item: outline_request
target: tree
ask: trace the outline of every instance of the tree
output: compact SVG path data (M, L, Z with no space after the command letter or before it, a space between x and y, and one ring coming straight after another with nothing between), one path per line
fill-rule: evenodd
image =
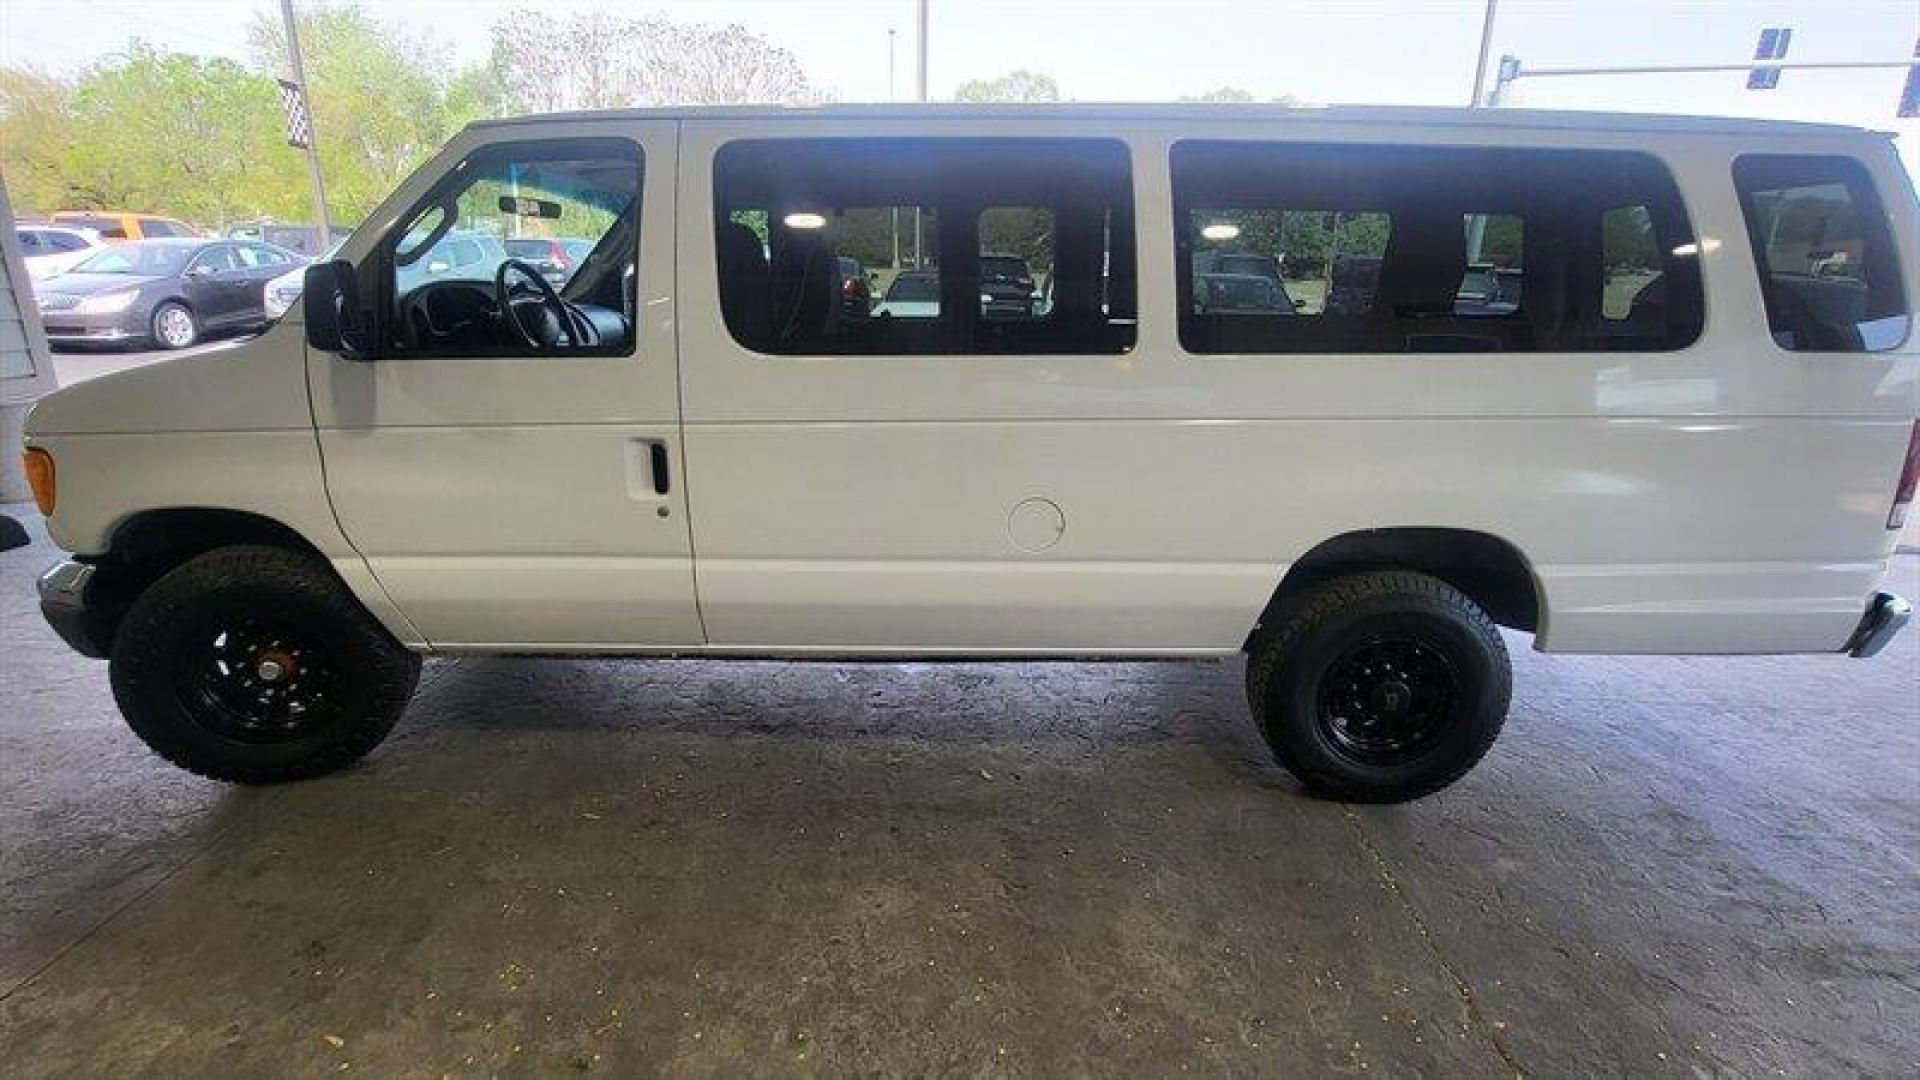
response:
M70 137L72 86L67 82L32 70L0 68L0 172L4 173L14 205L50 209L63 205L67 197L66 183L59 165L59 153Z
M961 84L955 91L954 100L961 102L984 103L1023 103L1056 102L1061 99L1057 82L1050 76L1021 68L994 78L969 81Z
M164 53L135 40L121 62L87 72L73 91L63 147L52 158L63 188L52 201L75 207L169 212L202 223L223 224L239 216L290 209L287 191L299 191L297 161L276 161L261 151L276 139L280 116L274 83L229 60Z
M1221 87L1196 96L1180 98L1184 102L1217 103L1252 103L1257 100L1251 92L1235 87Z
M507 113L516 113L690 104L809 104L821 99L793 54L735 23L720 27L676 23L661 17L626 18L597 12L569 14L565 19L503 19L492 27L494 50L490 65L499 78L499 104Z
M363 13L355 4L322 3L304 4L297 17L331 218L350 223L361 221L402 180L475 114L456 115L450 107L449 80L440 74L453 68L444 46L408 35ZM247 34L256 69L275 74L287 70L287 55L281 19L265 10L257 12ZM281 140L267 154L298 163L298 155ZM307 204L305 185L296 180L292 189L300 194L299 207ZM485 104L470 93L462 102L470 109ZM294 214L305 218L310 207Z
M1249 104L1254 103L1258 100L1252 92L1236 87L1227 86L1211 90L1196 96L1183 96L1179 100L1183 102L1200 103L1216 103ZM1270 100L1274 104L1292 107L1304 104L1299 98L1292 94L1284 94Z

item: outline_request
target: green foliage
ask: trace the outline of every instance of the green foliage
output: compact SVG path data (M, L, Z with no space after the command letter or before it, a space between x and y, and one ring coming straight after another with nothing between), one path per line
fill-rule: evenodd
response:
M224 222L246 214L291 209L297 202L298 162L265 160L258 150L273 140L278 129L277 93L273 82L229 60L164 53L136 40L118 63L89 71L63 99L59 137L28 148L27 175L39 178L21 200L36 210L97 208L164 212L197 222ZM54 87L41 83L41 111L55 109Z
M363 219L391 190L487 104L479 79L461 84L464 115L456 112L450 90L452 65L444 49L407 36L365 14L354 4L303 4L297 18L330 213L334 220L355 223ZM247 31L255 68L270 73L285 71L287 52L278 15L261 9ZM261 155L291 160L301 170L300 153L276 137ZM301 207L311 200L297 174L292 186ZM271 114L279 125L277 105Z
M1236 103L1243 104L1252 103L1257 100L1251 92L1237 87L1221 87L1196 96L1181 98L1185 102L1218 103Z
M330 216L335 223L356 224L459 129L473 120L532 110L673 103L810 102L819 100L793 54L738 26L717 27L591 14L552 19L512 14L493 28L494 46L486 59L460 71L444 47L376 19L350 0L302 0L297 17ZM246 219L309 220L313 211L303 152L287 145L275 79L289 69L279 13L261 6L248 27L249 64L170 53L133 41L123 53L66 81L24 69L0 67L0 159L18 212L97 208L165 213L213 229ZM592 222L566 221L559 227L586 229Z
M982 211L978 224L981 254L1013 254L1022 256L1033 271L1043 273L1049 271L1053 265L1055 232L1053 212L1043 208L1023 207L993 207Z
M59 153L70 137L72 88L68 83L32 70L0 68L0 173L4 173L14 207L53 208L67 204L68 193Z
M982 103L1015 103L1056 102L1061 99L1057 82L1050 76L1020 68L1001 76L962 83L956 90L954 99L959 102Z
M1380 213L1254 209L1226 210L1193 210L1191 228L1197 249L1272 255L1281 258L1283 274L1290 279L1327 278L1334 258L1345 256L1379 257L1384 254L1390 229L1389 217ZM1201 229L1217 224L1238 226L1239 234L1230 240L1210 241L1203 238Z

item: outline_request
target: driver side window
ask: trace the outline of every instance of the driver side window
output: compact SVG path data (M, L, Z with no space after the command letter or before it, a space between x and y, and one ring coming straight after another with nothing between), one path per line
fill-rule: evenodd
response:
M394 354L496 356L631 355L635 342L635 304L642 161L639 146L626 140L596 138L501 144L477 150L416 206L381 246L379 263L387 338Z

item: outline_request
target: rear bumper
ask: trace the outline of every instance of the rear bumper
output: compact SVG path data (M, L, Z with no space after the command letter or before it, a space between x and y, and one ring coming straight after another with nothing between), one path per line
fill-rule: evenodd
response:
M1911 616L1911 605L1906 599L1887 592L1877 592L1869 602L1867 610L1856 629L1843 648L1847 655L1857 658L1874 657L1905 625Z
M38 580L37 587L43 617L59 637L81 655L92 658L104 658L108 656L119 611L117 606L103 603L96 582L97 567L68 559L51 568Z

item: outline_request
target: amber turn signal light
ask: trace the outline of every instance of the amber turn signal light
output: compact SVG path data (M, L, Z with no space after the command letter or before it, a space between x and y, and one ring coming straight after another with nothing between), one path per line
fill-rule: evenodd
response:
M42 515L51 516L55 513L56 497L55 463L50 453L42 449L28 448L23 453L23 466L38 508Z

